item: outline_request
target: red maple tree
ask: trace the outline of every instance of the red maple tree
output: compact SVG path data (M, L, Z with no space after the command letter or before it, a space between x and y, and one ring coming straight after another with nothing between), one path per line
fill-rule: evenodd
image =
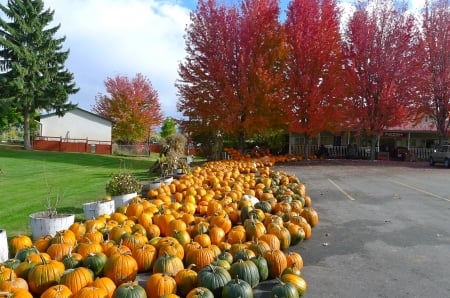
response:
M418 118L425 115L431 117L437 128L440 146L448 135L449 131L450 95L450 9L448 0L437 0L435 1L427 2L422 15L423 40L424 44L423 60L426 67L426 74L422 76L421 96L418 102Z
M282 108L280 104L282 86L281 83L283 62L282 30L278 20L279 14L278 0L242 0L240 7L219 5L215 0L199 1L197 8L191 15L191 23L187 29L186 44L187 57L179 67L179 79L176 84L179 94L178 110L189 120L184 123L184 128L194 136L203 134L209 141L216 140L225 135L239 140L240 148L244 148L244 140L256 133L286 125L286 121L282 121Z
M112 121L113 125L112 132L113 139L119 141L126 143L141 142L149 139L151 133L156 126L161 125L163 118L158 98L158 93L152 86L151 82L145 77L139 73L131 80L127 77L119 75L113 78L108 77L105 81L105 85L108 95L98 94L95 99L96 103L93 108L94 112Z
M349 74L347 80L351 86L351 93L346 99L347 114L349 128L365 134L371 137L371 159L375 159L375 149L377 137L381 135L386 128L399 125L406 121L415 107L413 101L417 96L419 88L416 83L421 75L422 63L420 55L416 55L420 41L419 33L414 17L406 12L405 8L398 6L393 0L367 2L358 7L350 18L344 34L346 65Z
M290 131L304 134L308 144L310 139L325 130L335 132L340 130L340 108L343 96L342 67L343 63L339 29L339 11L334 0L294 0L289 5L285 24L286 44L288 48L286 92L285 103L290 122ZM310 152L306 152L307 157Z

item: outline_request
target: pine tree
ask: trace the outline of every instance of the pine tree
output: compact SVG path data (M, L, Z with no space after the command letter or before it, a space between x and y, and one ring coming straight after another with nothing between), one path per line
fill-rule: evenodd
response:
M30 137L30 122L33 117L42 110L53 111L62 116L67 111L72 109L76 106L68 101L68 96L77 92L73 74L66 69L64 64L69 54L69 50L62 50L65 37L58 38L54 37L61 26L49 27L53 19L54 11L48 9L44 10L44 4L42 0L8 0L6 7L0 3L0 8L6 17L0 18L0 113L6 113L11 110L22 114L24 123L24 147L28 150L32 149Z

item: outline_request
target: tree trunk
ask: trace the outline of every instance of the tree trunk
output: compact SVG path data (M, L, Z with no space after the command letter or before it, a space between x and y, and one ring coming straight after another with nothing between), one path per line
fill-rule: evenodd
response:
M311 142L312 140L307 136L305 136L305 144L306 142L305 151L305 159L308 160L309 160L310 152L310 148Z
M374 161L376 156L376 147L377 137L376 135L372 135L371 138L371 142L370 159L372 161Z
M28 110L25 110L23 114L24 118L24 149L27 150L32 150L32 147L30 135L30 114Z
M238 139L239 149L242 154L245 154L245 133L243 132L239 132L238 137Z

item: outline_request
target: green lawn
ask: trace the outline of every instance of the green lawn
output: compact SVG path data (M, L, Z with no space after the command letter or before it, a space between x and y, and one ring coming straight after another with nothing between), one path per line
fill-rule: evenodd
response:
M76 220L84 219L82 203L100 200L105 194L105 185L111 173L121 168L125 168L134 173L143 183L151 178L148 174L148 170L156 160L156 155L149 158L140 158L87 154L14 150L0 147L0 229L6 230L8 238L18 234L31 234L28 215L34 212L46 210L48 193L51 189L50 197L53 203L59 193L62 198L57 209L59 213L76 213Z

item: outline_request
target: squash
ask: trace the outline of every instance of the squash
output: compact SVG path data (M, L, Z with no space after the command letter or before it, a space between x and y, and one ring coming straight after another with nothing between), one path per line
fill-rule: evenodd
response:
M176 282L174 278L164 273L154 273L147 279L145 289L148 298L158 298L166 294L172 294L176 293L177 289Z
M151 271L152 268L155 261L157 257L157 251L155 247L153 245L149 244L145 244L139 248L133 250L132 253L133 258L135 259L138 265L138 272L146 272Z
M14 271L15 270L9 269L10 271L9 270L10 278L6 279L0 281L0 291L9 291L15 288L21 288L28 291L29 289L27 281L25 279L18 277L14 276L16 275Z
M131 282L124 283L117 287L113 294L112 298L119 298L123 297L130 298L147 298L147 295L145 289L136 282L133 282L129 281Z
M111 278L117 286L125 282L136 280L135 279L137 275L138 267L137 263L131 255L131 253L127 252L129 253L115 254L108 258L105 264L103 271L104 276Z
M205 287L197 287L193 289L187 294L186 298L214 298L214 294L207 288Z
M260 255L257 256L250 259L256 266L258 269L260 280L261 281L267 280L269 276L269 272L267 260L262 256Z
M230 281L223 287L222 292L222 298L234 298L238 297L245 298L253 298L253 291L251 286L245 281L240 279L236 276L235 278Z
M73 296L73 294L72 292L67 286L63 285L56 285L52 286L43 292L40 298L69 298Z
M263 256L267 261L269 272L269 276L273 278L275 278L280 277L280 276L282 272L287 266L287 262L286 255L280 250L271 250L266 252L265 252Z
M317 211L311 207L306 207L308 208L304 208L300 215L305 218L312 228L313 228L318 225L319 220Z
M295 286L292 284L288 282L279 281L276 285L275 284L271 290L270 298L271 297L277 297L294 298L298 298L300 297L298 292Z
M201 247L199 248L190 250L185 259L186 265L194 264L196 265L195 270L197 272L208 265L209 264L214 261L216 256L214 251L211 248L207 247Z
M205 267L198 272L198 286L203 287L210 289L214 296L215 297L220 297L224 285L230 281L231 277L228 271L222 267L214 266L210 264Z
M88 286L81 289L75 294L71 297L74 298L109 298L108 293L105 289L92 286Z
M259 284L260 280L260 276L258 270L258 268L254 262L250 260L239 260L231 265L231 267L229 271L230 275L235 277L239 277L239 279L244 281L249 284L251 288L255 287ZM235 281L238 282L238 280Z
M292 284L297 290L299 296L303 296L307 290L307 284L305 280L301 276L294 274L287 273L287 274L282 275L281 280L283 282Z
M89 285L92 286L99 288L102 288L106 290L108 294L109 297L111 298L116 288L116 286L115 284L110 278L106 277L98 277Z
M89 253L83 260L82 262L83 266L89 269L93 272L94 276L97 277L101 275L102 273L108 258L107 257L103 252L92 252L94 253Z
M173 255L166 253L165 254L157 258L154 263L153 268L153 273L164 273L170 276L176 276L176 275L180 270L184 269L184 265L181 259L174 255Z
M10 258L14 258L16 254L19 250L25 248L30 247L34 244L33 243L30 237L26 235L16 235L11 238L8 242L9 259Z
M175 279L177 286L177 294L181 296L181 297L185 297L191 290L197 286L198 282L198 275L196 271L192 270L193 267L195 267L195 264L191 264L185 269L181 270L176 274Z
M83 256L80 254L76 253L72 253L72 249L71 248L68 254L63 256L61 260L65 267L65 269L70 269L74 268L79 267L82 265Z
M67 286L74 295L82 288L88 285L93 281L94 275L92 271L84 267L80 267L73 269L67 269L62 275L60 280L60 284Z
M64 263L54 260L48 261L43 258L43 263L35 266L31 268L28 274L28 283L31 293L36 294L41 294L50 287L59 283L62 275L64 271Z

